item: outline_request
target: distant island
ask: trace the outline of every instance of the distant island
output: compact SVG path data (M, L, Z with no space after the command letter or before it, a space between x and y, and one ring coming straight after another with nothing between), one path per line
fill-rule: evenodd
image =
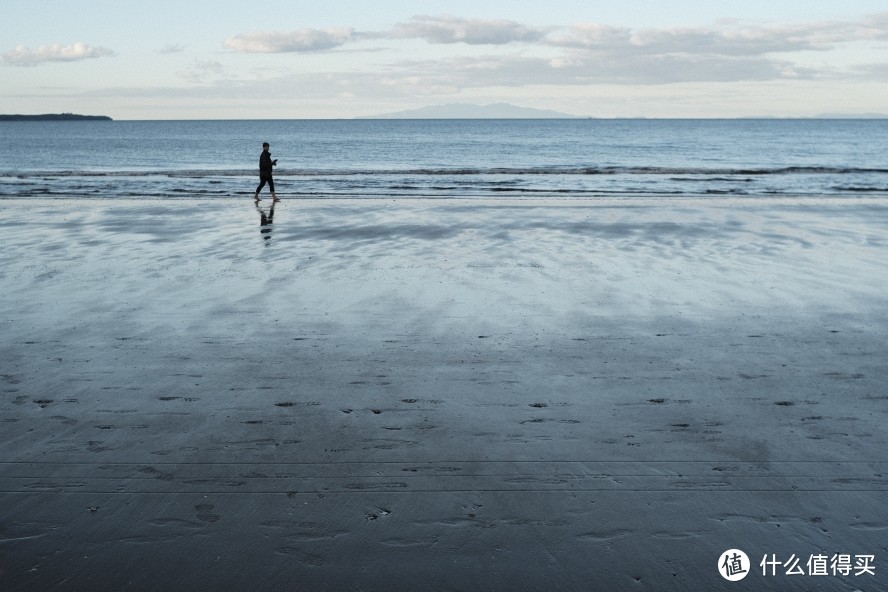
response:
M451 103L367 116L358 116L353 119L378 119L382 120L393 119L601 119L601 117L573 115L556 111L522 107L506 103L497 103L484 105L465 103ZM706 117L700 119L737 119L742 120L773 119L789 120L822 119L888 119L888 114L880 113L825 113L805 116L770 116ZM605 119L626 119L630 120L661 119L657 117L632 116L612 116ZM680 117L677 119L698 119L694 117Z
M496 103L487 105L465 104L451 104L432 106L371 116L360 117L356 119L574 119L578 117L555 111L521 107L505 103Z
M112 121L112 117L104 116L81 115L70 113L62 113L60 114L19 115L10 115L0 114L0 121L90 121Z

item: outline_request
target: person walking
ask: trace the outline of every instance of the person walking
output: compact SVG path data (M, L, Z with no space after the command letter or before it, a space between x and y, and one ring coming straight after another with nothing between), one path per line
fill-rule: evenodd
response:
M275 191L272 172L273 168L277 163L277 159L271 159L270 144L266 141L263 145L263 151L260 156L259 161L259 169L260 183L255 192L255 201L260 201L259 193L267 183L271 192L273 200L278 200Z

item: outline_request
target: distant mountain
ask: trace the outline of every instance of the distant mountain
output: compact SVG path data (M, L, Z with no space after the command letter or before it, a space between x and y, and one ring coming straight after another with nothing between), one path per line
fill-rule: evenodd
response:
M544 110L521 107L505 103L496 103L487 105L465 104L451 104L432 106L365 117L360 117L357 119L566 119L572 119L576 116L549 110Z
M61 121L94 120L111 121L112 118L105 116L97 116L81 115L70 113L62 113L60 114L21 115L8 115L0 114L0 121Z
M822 119L888 119L888 114L876 113L859 113L855 114L853 113L847 114L828 113L815 116L815 118Z

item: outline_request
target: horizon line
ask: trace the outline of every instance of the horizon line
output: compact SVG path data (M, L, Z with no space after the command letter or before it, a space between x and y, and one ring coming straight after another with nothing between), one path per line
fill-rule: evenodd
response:
M771 116L765 115L739 116L687 117L674 116L670 117L646 116L576 116L554 117L390 117L382 116L320 117L282 117L260 118L237 117L221 118L116 118L109 116L103 120L42 120L46 123L73 123L84 122L97 123L155 121L159 122L168 121L552 121L598 120L603 121L631 120L668 121L733 121L756 120L887 120L888 114L874 114L870 115L856 114L828 114L826 115L796 116ZM9 120L0 123L41 122L40 120L25 120L13 121ZM27 115L24 117L37 117L40 115Z

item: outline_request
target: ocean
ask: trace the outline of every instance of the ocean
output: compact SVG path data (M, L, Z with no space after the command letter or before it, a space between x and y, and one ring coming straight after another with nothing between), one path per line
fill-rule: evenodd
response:
M280 196L334 198L526 198L571 199L677 196L756 196L833 197L888 194L888 120L571 120L348 120L0 122L0 198L92 198L97 199L182 198L228 198L250 196L258 183L258 160L263 140L271 143L273 157L279 160L274 177Z

